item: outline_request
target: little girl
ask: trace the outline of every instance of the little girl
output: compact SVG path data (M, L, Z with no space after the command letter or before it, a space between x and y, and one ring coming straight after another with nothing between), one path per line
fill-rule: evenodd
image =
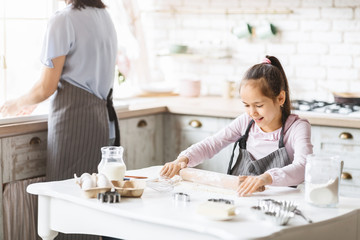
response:
M185 167L193 167L212 157L231 143L235 142L232 156L228 164L228 174L239 176L238 187L237 191L240 197L250 195L265 185L282 186L292 186L302 183L304 179L306 156L312 153L311 134L311 125L307 120L301 119L296 115L291 113L291 107L288 83L285 73L278 59L273 56L266 56L263 62L255 65L247 71L240 85L240 96L247 112L238 117L226 127L214 135L209 137L181 152L176 160L165 164L160 173L162 176L172 177ZM234 160L234 152L237 145L239 146L239 156Z

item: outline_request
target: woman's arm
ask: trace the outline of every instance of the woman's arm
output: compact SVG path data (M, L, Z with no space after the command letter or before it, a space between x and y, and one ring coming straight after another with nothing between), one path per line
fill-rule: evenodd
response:
M52 60L54 66L53 68L43 67L43 69L40 78L34 85L29 92L20 97L16 99L5 102L3 106L0 107L0 111L3 116L16 115L21 112L25 108L40 103L48 98L56 91L58 84L63 68L66 56L61 56L53 59Z

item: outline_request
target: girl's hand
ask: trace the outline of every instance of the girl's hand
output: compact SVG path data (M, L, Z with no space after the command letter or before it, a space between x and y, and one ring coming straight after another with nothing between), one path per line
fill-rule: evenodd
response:
M160 174L161 176L165 176L166 177L171 178L176 175L179 174L179 171L184 168L186 168L189 161L189 159L188 158L183 156L184 157L181 157L176 160L165 164L163 168L161 169Z
M258 191L259 192L264 191L265 189L265 185L268 185L272 183L272 179L270 174L266 173L263 174L258 176L239 176L239 186L237 190L239 196L249 196L253 193Z

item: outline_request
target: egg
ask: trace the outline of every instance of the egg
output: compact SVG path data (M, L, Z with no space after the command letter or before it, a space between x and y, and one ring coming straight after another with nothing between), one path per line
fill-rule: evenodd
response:
M112 185L110 181L109 180L106 175L99 173L101 174L97 174L97 187L101 187L103 188L108 187L112 187Z
M81 186L83 190L86 190L96 187L96 183L95 185L93 181L92 182L91 176L87 176L83 178L82 177L82 182Z
M84 173L80 176L80 180L82 183L84 179L91 176L89 173Z

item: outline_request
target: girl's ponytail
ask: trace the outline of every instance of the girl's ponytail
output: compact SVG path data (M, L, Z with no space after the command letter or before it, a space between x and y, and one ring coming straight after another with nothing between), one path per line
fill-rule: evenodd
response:
M283 114L283 120L285 121L290 114L291 114L291 110L290 93L288 81L284 70L279 60L275 57L266 55L266 58L270 60L272 65L276 67L280 70L282 77L283 87L286 95L285 100L285 101L282 108Z

